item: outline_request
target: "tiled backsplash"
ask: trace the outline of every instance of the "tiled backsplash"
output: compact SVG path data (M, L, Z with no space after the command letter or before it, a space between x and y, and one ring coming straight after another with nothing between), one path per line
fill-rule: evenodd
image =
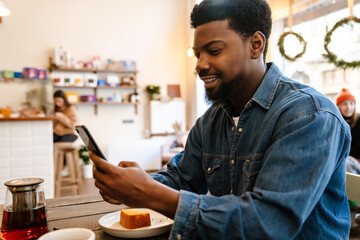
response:
M53 157L52 120L47 120L45 121L1 121L0 124L0 204L4 204L6 188L4 184L6 181L17 178L32 177L42 178L45 180L43 184L46 198L54 198L54 176Z

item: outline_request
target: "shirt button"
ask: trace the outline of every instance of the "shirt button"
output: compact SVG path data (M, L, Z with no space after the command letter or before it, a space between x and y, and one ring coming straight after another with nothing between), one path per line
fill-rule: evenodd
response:
M241 132L244 130L241 128L239 128L238 131Z
M208 167L207 171L208 170L209 173L211 171L211 167Z
M234 131L235 127L234 126L230 129L233 131Z
M179 233L176 238L178 239L176 240L181 240L181 235Z
M252 161L248 159L245 161L250 162Z
M234 164L236 162L233 160L231 160L231 164Z

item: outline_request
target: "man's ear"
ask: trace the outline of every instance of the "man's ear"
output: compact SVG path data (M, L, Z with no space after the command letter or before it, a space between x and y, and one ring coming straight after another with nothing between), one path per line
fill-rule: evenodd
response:
M265 47L266 39L264 35L264 34L259 31L258 31L254 33L250 40L251 42L251 57L252 59L256 59L260 57L264 51Z

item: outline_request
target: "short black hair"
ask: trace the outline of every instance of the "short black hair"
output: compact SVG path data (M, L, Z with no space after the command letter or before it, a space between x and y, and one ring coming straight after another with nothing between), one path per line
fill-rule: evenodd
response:
M199 4L196 4L191 14L191 26L195 28L203 24L215 21L229 19L229 28L240 34L243 38L245 40L252 36L255 32L259 31L265 35L266 40L263 57L264 57L264 63L268 47L268 41L271 31L272 23L270 7L265 0L205 0Z

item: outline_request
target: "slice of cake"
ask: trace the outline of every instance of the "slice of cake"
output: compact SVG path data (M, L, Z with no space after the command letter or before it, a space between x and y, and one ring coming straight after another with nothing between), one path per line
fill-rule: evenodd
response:
M122 210L121 211L120 220L120 224L124 226L125 228L132 229L148 226L152 225L151 224L150 218L150 214L148 212L135 210L131 209L124 209Z

